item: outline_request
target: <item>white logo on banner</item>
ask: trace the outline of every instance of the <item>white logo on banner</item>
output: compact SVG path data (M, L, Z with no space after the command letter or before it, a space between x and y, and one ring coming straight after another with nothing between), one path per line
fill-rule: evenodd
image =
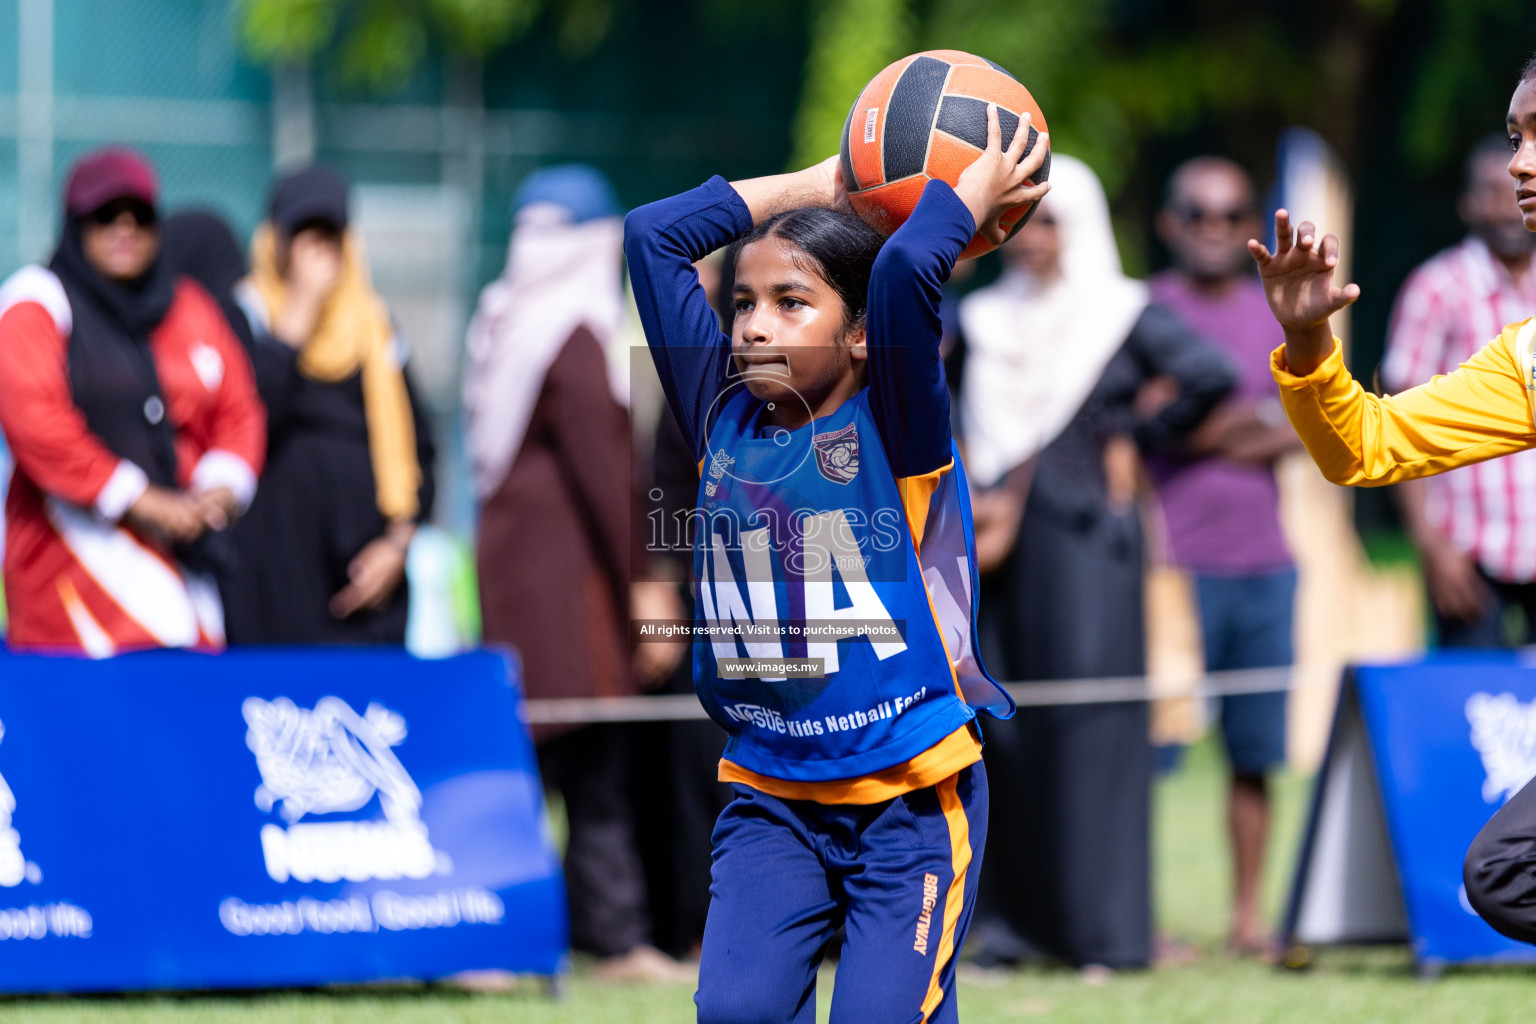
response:
M93 923L90 913L83 908L66 902L22 907L0 908L0 940L42 939L50 936L88 938L92 935ZM24 881L35 884L41 881L42 873L38 865L27 860L22 852L19 832L12 826L12 818L17 806L15 795L4 778L0 775L0 886L11 889ZM0 739L4 738L5 726L0 722Z
M1481 792L1486 802L1508 801L1536 775L1536 702L1523 703L1510 693L1495 695L1480 691L1467 699L1464 712L1471 726L1471 742L1480 755L1486 776Z
M426 825L420 820L421 794L392 749L404 741L408 730L402 716L374 703L361 715L338 697L324 697L311 709L300 708L283 696L269 702L252 696L241 707L248 728L245 740L255 757L263 783L255 791L255 805L267 813L276 809L289 825L266 824L260 832L268 875L277 881L321 881L419 878L452 873L449 857L430 846ZM385 820L302 822L305 816L355 811L367 805L377 794Z
M19 832L12 826L12 817L17 807L15 797L4 777L0 775L0 886L8 888L14 887L25 881L36 883L41 880L41 870L37 865L27 861L21 849ZM4 725L0 722L0 740L4 735Z

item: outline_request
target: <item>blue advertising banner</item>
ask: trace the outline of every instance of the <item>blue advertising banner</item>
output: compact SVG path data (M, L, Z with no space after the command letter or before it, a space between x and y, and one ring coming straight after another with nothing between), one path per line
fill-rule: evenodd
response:
M97 661L0 654L0 991L15 992L288 986L394 978L432 979L470 968L552 973L560 969L566 948L565 902L558 858L546 829L537 769L506 659L489 651L430 661L389 650L276 650L207 655L160 651Z
M1438 655L1413 664L1359 667L1346 676L1327 756L1316 785L1311 819L1299 864L1285 933L1289 943L1313 943L1405 940L1411 942L1415 958L1429 974L1445 963L1536 959L1536 948L1508 939L1483 922L1469 906L1462 881L1462 861L1473 838L1494 812L1536 774L1536 668L1518 653Z

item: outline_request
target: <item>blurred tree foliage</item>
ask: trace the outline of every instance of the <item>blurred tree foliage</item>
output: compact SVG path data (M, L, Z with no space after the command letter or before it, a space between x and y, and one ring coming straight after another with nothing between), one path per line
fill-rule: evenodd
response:
M1009 68L1031 89L1046 114L1056 147L1083 157L1100 172L1112 197L1147 170L1147 155L1169 140L1197 138L1255 162L1265 159L1280 127L1300 122L1316 129L1359 171L1385 116L1394 153L1417 175L1443 171L1470 138L1496 121L1489 97L1509 88L1521 46L1536 45L1536 4L1529 0L1141 0L759 0L348 0L237 0L246 49L263 64L332 55L345 83L387 94L434 53L482 59L526 38L536 26L566 60L587 58L609 39L622 18L697 18L719 26L750 25L765 17L803 23L809 44L792 132L792 165L802 166L835 151L848 108L864 83L885 64L917 49L956 48L977 52ZM688 61L687 54L655 53L643 60ZM751 49L750 28L738 44Z
M1434 167L1459 152L1469 98L1483 96L1490 73L1512 85L1513 70L1488 61L1488 40L1519 31L1529 17L1529 0L1261 0L1237 4L1220 0L828 0L819 10L795 136L794 163L803 165L836 149L846 113L862 83L889 62L917 49L956 48L976 52L1007 67L1029 87L1045 113L1057 148L1081 156L1100 172L1112 196L1135 174L1146 143L1214 128L1229 147L1256 149L1260 137L1270 146L1279 125L1302 122L1315 128L1353 165L1362 151L1361 119L1393 105L1378 94L1387 84L1373 72L1405 34L1417 50L1401 132L1403 154L1420 169Z
M333 46L344 82L384 94L402 85L435 47L450 55L481 59L523 38L541 17L554 19L556 41L563 55L574 58L586 56L607 38L617 0L239 0L241 32L246 49L261 63L311 59Z
M881 68L914 48L916 29L909 0L831 0L815 7L810 16L810 44L803 73L803 92L792 133L795 148L790 163L796 167L806 166L838 150L840 133L852 103L869 79Z

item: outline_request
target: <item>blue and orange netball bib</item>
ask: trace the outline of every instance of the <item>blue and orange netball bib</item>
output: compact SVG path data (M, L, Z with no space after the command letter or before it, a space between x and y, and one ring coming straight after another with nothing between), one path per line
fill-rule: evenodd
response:
M981 667L974 640L976 583L964 479L958 459L934 474L900 482L894 477L863 390L832 414L792 431L770 425L770 410L737 379L725 388L709 415L697 507L688 525L695 552L696 606L695 683L702 704L731 736L724 757L750 771L780 779L815 782L859 777L904 763L974 719L974 708L1007 718L1013 703Z

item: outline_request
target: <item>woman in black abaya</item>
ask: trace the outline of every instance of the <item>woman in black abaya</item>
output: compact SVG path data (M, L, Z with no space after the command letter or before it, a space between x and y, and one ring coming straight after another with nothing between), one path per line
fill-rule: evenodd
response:
M983 571L979 628L984 658L996 678L1019 681L1143 675L1145 668L1142 529L1136 505L1139 448L1174 449L1235 383L1223 355L1193 337L1170 312L1148 304L1146 287L1122 275L1102 187L1087 165L1057 153L1053 158L1051 194L1003 251L1009 267L998 283L968 296L959 312L966 348L961 411L967 466L979 492L975 504L978 560ZM1143 968L1153 961L1150 854L1151 751L1145 702L1031 707L1022 702L1013 721L989 723L984 757L994 785L992 822L971 952L1001 961L1039 953L1080 967ZM1154 379L1175 397L1153 413L1137 414L1138 394Z

